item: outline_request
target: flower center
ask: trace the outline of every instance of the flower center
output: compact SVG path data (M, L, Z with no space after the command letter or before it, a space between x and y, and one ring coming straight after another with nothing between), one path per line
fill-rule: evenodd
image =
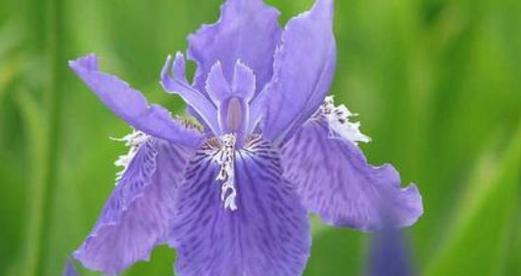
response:
M236 200L237 192L235 188L235 173L234 169L235 165L235 152L236 136L233 134L227 134L222 137L222 143L221 147L217 152L214 158L215 162L220 165L220 170L217 176L216 180L222 182L221 191L221 200L224 204L224 208L233 211L237 210Z

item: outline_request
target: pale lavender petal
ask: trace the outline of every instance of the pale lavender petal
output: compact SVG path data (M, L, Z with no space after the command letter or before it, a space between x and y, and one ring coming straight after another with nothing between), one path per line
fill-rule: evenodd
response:
M176 269L177 275L192 276L219 276L238 275L261 276L288 276L301 275L309 255L310 237L307 214L294 190L294 186L282 179L278 153L268 144L259 140L247 145L248 150L241 150L236 156L235 170L237 195L236 200L238 210L232 211L225 209L220 198L222 183L215 181L218 168L208 156L206 151L199 152L187 168L186 181L179 189L179 197L176 201L179 207L172 233L171 245L176 247L178 254Z
M117 274L132 264L140 260L148 260L151 250L159 243L163 242L169 226L169 222L174 213L174 202L176 189L181 180L183 171L192 152L186 148L175 146L165 141L154 138L150 138L141 146L122 176L105 206L99 219L91 233L74 255L87 268L109 274Z
M277 143L288 137L314 113L323 101L325 96L328 92L334 74L336 58L336 47L332 28L333 10L333 0L317 0L313 8L309 11L294 18L289 21L282 35L281 42L275 54L274 71L273 78L258 98L264 98L254 102L252 117L258 116L255 112L265 112L263 136Z
M280 37L280 29L278 25L278 18L279 12L275 9L264 4L262 0L228 0L221 8L221 15L219 21L212 25L205 25L189 37L189 48L188 52L189 58L195 60L198 66L195 79L195 85L199 90L203 90L210 69L218 60L222 63L225 77L231 84L234 71L234 67L237 60L241 60L255 72L257 77L257 87L259 91L271 78L273 70L273 54Z
M114 76L99 71L97 57L94 55L89 55L70 62L70 66L73 70L90 88L108 108L135 128L151 135L162 138L175 143L192 146L198 146L202 140L200 134L196 131L186 128L179 122L173 120L169 112L159 105L150 105L142 94L138 91L128 86L128 84Z
M205 88L211 100L218 106L229 97L230 97L232 93L230 85L224 76L221 63L217 62L216 64L212 66L208 75Z
M372 231L380 229L385 225L390 224L395 227L403 227L413 225L423 213L422 200L417 188L412 184L405 188L400 188L401 182L398 172L390 165L375 167L368 164L362 152L354 143L337 136L330 136L330 130L325 120L320 118L313 118L300 128L290 140L283 146L283 165L286 177L293 180L298 185L298 191L306 207L321 216L323 220L332 225L345 226L367 231ZM383 205L394 215L391 219L381 216L379 212Z
M246 104L253 98L255 91L255 75L253 71L239 60L238 60L235 65L233 80L231 86L224 76L221 63L217 62L210 70L206 83L206 90L210 98L218 107L231 96L235 96L243 99Z
M252 69L251 69L246 65L239 60L238 60L235 66L232 86L232 90L234 94L239 96L248 102L253 98L256 88L256 77Z
M184 100L186 104L190 106L197 115L196 118L200 120L202 124L211 128L212 132L217 135L221 134L217 120L217 109L210 99L208 98L202 93L194 88L187 82L185 74L186 68L184 56L180 53L177 53L175 58L172 62L172 57L168 56L161 72L161 84L166 91L177 94Z

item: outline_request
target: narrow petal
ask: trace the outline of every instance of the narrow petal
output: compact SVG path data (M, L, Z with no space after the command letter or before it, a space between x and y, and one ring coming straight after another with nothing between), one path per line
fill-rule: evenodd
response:
M73 70L89 87L109 109L128 123L135 128L151 135L176 143L195 147L199 145L201 141L201 135L196 131L186 128L179 122L173 120L169 112L159 105L150 105L142 94L138 91L128 86L128 84L114 76L99 71L97 57L94 55L89 55L70 62L70 66Z
M400 187L401 180L397 171L390 165L375 167L368 164L362 152L354 143L339 136L331 136L329 127L326 120L322 118L313 118L297 131L291 140L284 145L282 152L285 176L297 183L299 192L306 207L321 216L324 221L334 226L346 226L366 231L372 231L380 229L386 224L390 224L394 227L401 227L413 225L423 212L422 200L417 188L412 184L404 189ZM389 218L382 217L379 212L384 205L393 215L392 221L388 222Z
M235 171L236 199L236 211L225 209L221 200L221 183L215 181L219 169L208 155L208 150L199 152L187 169L186 181L180 188L177 201L179 207L172 233L171 245L176 247L178 254L176 269L177 275L194 276L219 276L238 275L261 276L286 276L301 275L309 254L310 238L307 215L291 185L282 179L278 154L267 143L258 141L247 144L246 149L236 153Z
M151 250L159 243L163 242L171 218L174 213L174 195L191 151L186 149L155 138L150 138L140 146L136 154L118 182L116 187L105 206L99 219L91 233L74 255L87 268L112 275L120 272L138 260L148 260Z
M181 53L177 53L175 58L172 63L172 57L168 56L161 72L161 84L166 91L177 94L184 100L186 104L190 106L197 115L195 116L198 120L202 120L202 124L211 128L212 131L217 135L221 134L217 120L217 111L216 107L208 97L194 88L187 82L185 74L186 66L184 57Z
M333 0L317 0L313 8L309 11L294 18L289 21L282 35L281 42L275 54L273 78L261 94L259 98L265 97L266 99L255 102L256 106L252 107L252 112L265 112L263 132L264 137L273 141L278 142L288 137L313 114L323 101L330 87L334 73L336 58L336 47L332 28L333 10ZM259 115L253 114L254 118Z
M280 36L280 29L278 25L279 12L275 9L264 4L262 0L228 0L221 8L221 16L217 23L203 26L194 34L189 37L189 48L188 52L189 58L195 60L198 66L195 79L195 87L203 91L209 70L218 60L222 63L225 77L230 84L234 73L235 62L240 59L257 73L257 86L259 90L271 79L273 68L273 55Z

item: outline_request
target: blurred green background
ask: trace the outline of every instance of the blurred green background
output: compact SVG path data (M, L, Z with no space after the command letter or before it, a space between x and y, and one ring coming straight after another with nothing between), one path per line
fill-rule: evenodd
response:
M424 196L425 213L419 222L407 231L416 271L423 275L521 275L521 72L521 0L336 0L335 32L338 40L338 69L332 92L353 111L359 113L363 132L372 137L374 142L363 146L371 163L393 162L401 173L404 183L416 182ZM0 0L0 275L59 275L68 256L83 240L95 222L104 202L112 189L117 168L112 164L118 155L126 151L123 145L107 138L124 136L129 130L126 124L109 112L67 67L67 60L92 52L100 56L103 68L120 76L142 91L155 102L163 104L175 112L182 112L183 104L179 99L162 92L158 82L160 69L167 54L186 49L185 35L196 30L200 24L214 22L218 15L220 0L159 0L141 1L119 0ZM349 230L328 228L314 220L312 253L305 275L360 275L364 273L370 235ZM171 275L174 253L165 246L155 250L151 263L138 263L123 275ZM313 0L269 0L282 11L281 22L309 7ZM97 275L82 269L82 275Z

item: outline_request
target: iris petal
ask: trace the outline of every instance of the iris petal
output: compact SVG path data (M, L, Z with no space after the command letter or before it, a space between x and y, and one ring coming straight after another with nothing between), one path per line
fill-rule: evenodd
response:
M375 167L368 164L361 150L352 142L340 137L331 137L329 127L325 118L314 118L301 127L289 141L283 146L283 165L286 177L295 181L304 204L308 209L320 215L323 220L332 225L339 226L346 226L366 231L378 230L389 224L395 227L401 227L413 225L423 212L422 199L415 185L411 185L405 188L400 187L400 177L397 171L390 165ZM383 207L393 214L392 218L387 218L380 215Z
M301 275L308 257L310 244L309 225L306 212L300 203L293 186L283 180L278 153L265 142L258 142L254 145L250 142L245 149L236 153L235 176L237 193L236 198L237 208L234 212L224 208L220 198L222 185L214 180L219 169L208 155L208 151L200 151L188 167L185 182L179 189L179 198L175 201L179 204L176 222L172 229L171 245L176 247L178 254L176 269L178 275L217 276L239 275L262 276L286 276Z
M336 46L332 28L333 10L333 0L317 0L313 8L309 11L294 18L289 21L282 35L281 42L275 54L273 78L256 100L252 109L252 117L256 118L259 112L265 113L263 135L272 141L279 142L287 138L314 113L323 101L330 87L334 73L336 60Z
M162 138L175 143L197 147L202 141L201 135L197 132L186 128L179 122L173 120L169 112L159 105L150 105L142 94L138 91L132 88L126 83L118 78L99 71L97 57L94 55L89 55L70 62L70 66L73 70L95 93L98 97L110 110L123 119L135 128L151 135Z
M163 242L170 221L174 213L174 195L181 177L188 158L191 154L191 150L173 145L163 140L152 138L140 146L138 151L119 181L114 191L107 202L97 223L91 233L74 255L86 267L112 275L120 272L138 260L147 260L152 249L159 243Z
M275 9L264 4L262 0L228 0L221 8L221 16L217 23L201 27L196 33L189 36L189 44L188 57L196 62L198 66L195 78L195 87L203 91L210 68L219 60L222 64L225 77L230 84L233 77L236 61L240 60L249 66L256 74L256 87L260 90L271 77L273 70L273 54L280 37L280 29L278 25L279 12Z

